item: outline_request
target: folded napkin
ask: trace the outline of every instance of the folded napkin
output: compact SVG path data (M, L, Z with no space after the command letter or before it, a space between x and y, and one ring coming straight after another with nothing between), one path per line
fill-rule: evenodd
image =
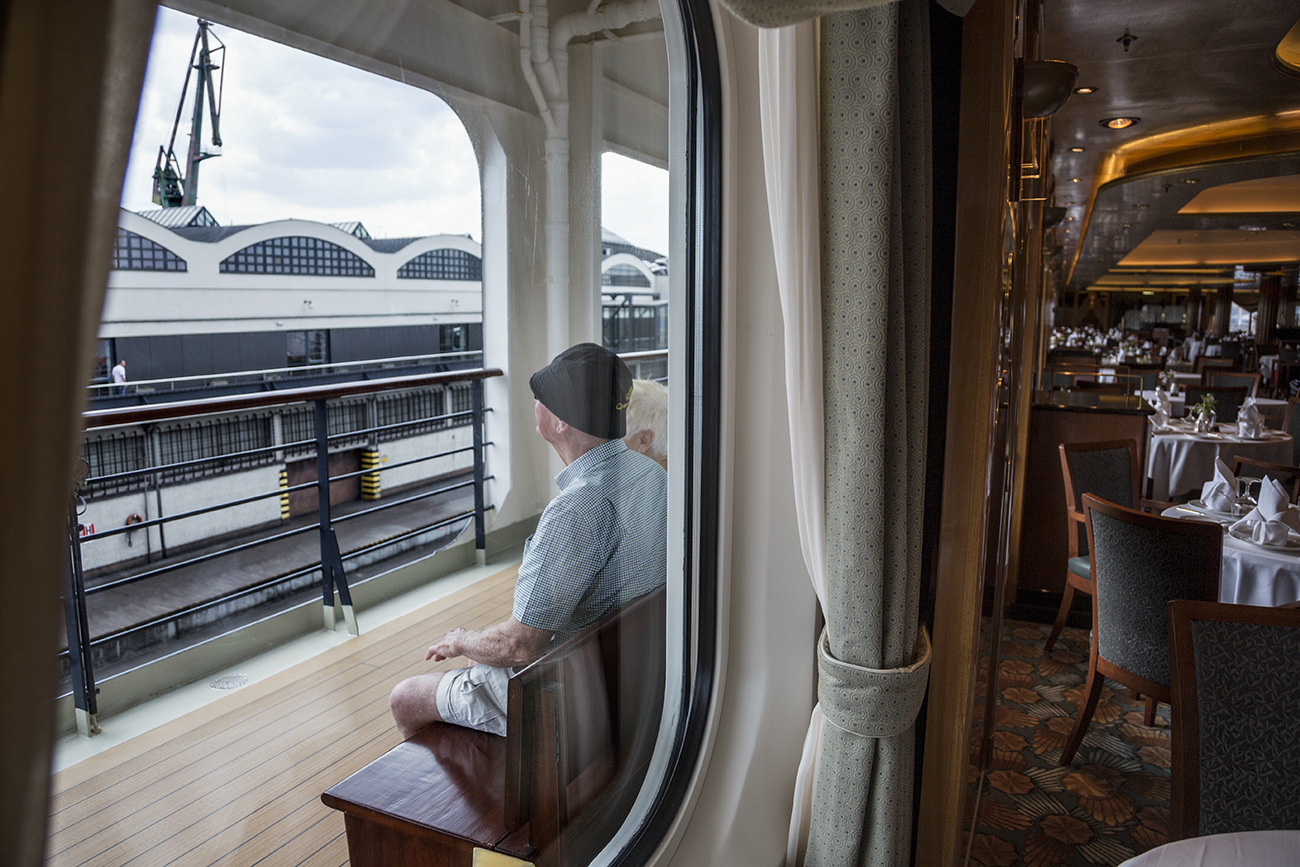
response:
M1153 424L1161 428L1166 427L1169 423L1171 415L1171 406L1169 394L1162 390L1157 390L1155 397L1155 412L1152 417Z
M1239 521L1233 524L1230 529L1253 534L1255 525L1264 522L1279 522L1300 534L1300 510L1290 504L1287 493L1277 481L1270 477L1265 477L1261 483L1257 506Z
M1284 523L1280 521L1261 520L1254 525L1252 533L1252 538L1255 543L1279 545L1285 544L1289 535L1289 527Z
M1237 489L1237 482L1235 476L1228 468L1221 458L1216 458L1214 479L1205 483L1202 488L1201 500L1208 509L1223 512L1231 512L1236 499Z
M1239 410L1237 418L1239 436L1250 438L1259 438L1263 435L1264 425L1261 415L1255 403L1255 398L1247 397Z

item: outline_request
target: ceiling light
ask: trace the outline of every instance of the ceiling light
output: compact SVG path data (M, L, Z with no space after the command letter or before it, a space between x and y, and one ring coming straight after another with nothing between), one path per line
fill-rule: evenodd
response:
M1071 177L1070 182L1074 183L1078 183L1081 179L1076 177L1077 178L1072 178Z
M1121 116L1119 117L1107 118L1100 121L1101 125L1114 130L1123 130L1140 122L1140 118L1128 116Z
M1199 178L1182 178L1181 182L1185 184L1195 184L1199 183Z
M1069 151L1072 153L1081 153L1085 152L1086 148L1079 146L1069 147Z
M1120 226L1121 228L1126 229L1131 228L1132 223L1121 223Z
M1150 207L1148 203L1137 203L1132 207L1142 209L1146 209Z
M1074 221L1076 219L1074 216L1070 216L1066 218L1070 221Z
M1097 88L1094 86L1083 86L1075 88L1074 93L1086 95L1096 92Z

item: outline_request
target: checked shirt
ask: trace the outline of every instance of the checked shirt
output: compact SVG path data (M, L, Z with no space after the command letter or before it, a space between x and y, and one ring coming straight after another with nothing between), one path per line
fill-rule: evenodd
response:
M603 615L666 582L666 542L667 474L656 461L628 449L621 439L613 439L586 452L555 477L561 492L543 511L536 531L526 542L515 592L513 615L522 624L557 633L552 642L559 642L600 619Z

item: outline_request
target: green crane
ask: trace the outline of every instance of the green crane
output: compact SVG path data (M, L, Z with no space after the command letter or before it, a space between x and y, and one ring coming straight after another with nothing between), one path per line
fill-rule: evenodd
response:
M153 179L153 201L164 209L196 204L200 161L217 156L222 143L220 134L221 84L214 85L214 73L222 67L212 60L215 54L224 62L225 47L210 30L211 23L200 19L169 144L160 148ZM192 73L198 73L185 171L182 177L174 146ZM203 109L205 98L209 107L212 128L211 141L216 150L208 151L202 148ZM209 39L217 43L215 50L210 47Z

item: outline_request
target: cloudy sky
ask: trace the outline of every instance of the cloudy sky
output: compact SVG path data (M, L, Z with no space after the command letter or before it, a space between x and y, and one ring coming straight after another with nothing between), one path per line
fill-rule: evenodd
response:
M329 223L360 219L374 237L405 237L439 233L468 234L481 241L480 202L477 169L469 139L455 114L433 94L216 24L211 31L227 46L221 113L222 156L201 163L198 199L222 225L242 225L295 217ZM152 177L159 149L169 138L197 26L195 17L160 7L121 204L131 211L152 209ZM667 252L667 172L608 153L604 159L603 225L637 245ZM184 170L194 80L174 146ZM210 121L204 118L204 145L210 145Z

